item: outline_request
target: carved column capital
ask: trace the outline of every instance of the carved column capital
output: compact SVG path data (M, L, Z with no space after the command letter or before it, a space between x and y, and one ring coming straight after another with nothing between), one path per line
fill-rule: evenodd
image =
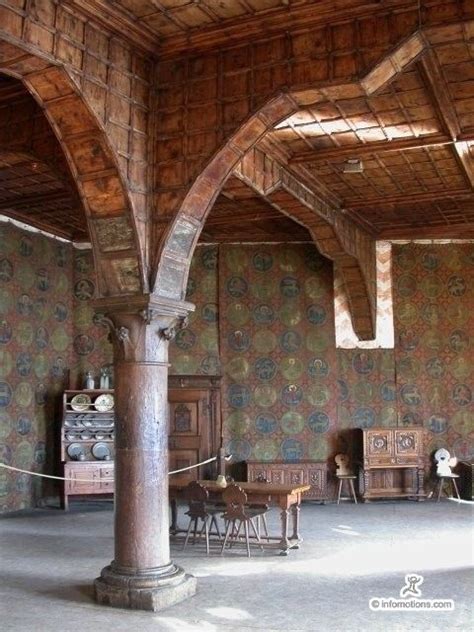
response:
M96 314L93 321L108 328L114 348L115 359L129 362L166 363L168 342L173 339L178 331L187 326L188 321L187 316L195 307L190 303L161 299L156 299L150 295L126 297L114 297L95 300Z

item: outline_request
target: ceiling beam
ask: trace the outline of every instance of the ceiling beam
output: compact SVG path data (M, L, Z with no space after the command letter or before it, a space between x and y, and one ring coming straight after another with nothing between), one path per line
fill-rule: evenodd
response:
M448 190L444 189L420 193L408 193L389 196L359 199L347 198L343 200L343 207L348 210L379 207L382 212L388 205L401 206L408 206L425 202L435 202L441 199L472 199L474 194L470 189L464 189Z
M120 35L139 49L146 53L157 54L159 47L159 38L146 24L139 22L136 16L122 8L119 7L106 0L62 0L62 3L68 5L88 18L98 23L109 31L111 30Z
M438 133L422 137L380 141L376 141L362 144L348 146L336 147L329 149L317 149L296 153L290 159L290 164L310 163L311 164L322 163L328 161L344 160L350 158L360 158L367 155L406 150L423 148L433 146L448 145L453 144L453 140L445 134Z
M81 229L70 224L64 224L60 226L56 223L50 223L46 220L33 216L26 211L18 210L13 211L5 210L1 212L6 216L38 229L45 231L51 234L68 240L79 241L85 241L89 238L86 227Z
M75 206L74 200L69 192L63 189L62 189L49 192L39 193L29 196L22 196L0 201L0 211L19 209L27 207L36 207L40 205L56 202L59 200L70 200L71 204L71 207Z
M278 7L257 11L251 15L223 20L217 24L205 27L190 29L181 33L174 33L163 38L160 43L160 59L183 54L189 54L199 50L213 49L222 46L229 46L261 36L263 24L266 38L272 34L287 33L290 25L292 29L302 29L307 30L322 24L333 23L339 19L345 22L366 16L372 16L378 12L386 9L379 0L367 0L363 2L354 2L354 0L340 0L336 3L332 0L318 0L320 1L297 6L291 5L284 7ZM398 0L397 5L397 11L413 9L413 0Z
M416 239L474 239L474 223L468 221L467 223L451 224L444 223L440 226L420 227L387 228L380 231L377 238L383 240L413 240L414 232L416 229Z
M461 130L456 111L452 102L448 88L437 59L434 52L431 49L426 51L422 57L420 62L423 75L430 91L436 109L441 120L449 134L453 143L457 158L467 182L474 188L474 163L469 152L468 139L464 138L460 142Z

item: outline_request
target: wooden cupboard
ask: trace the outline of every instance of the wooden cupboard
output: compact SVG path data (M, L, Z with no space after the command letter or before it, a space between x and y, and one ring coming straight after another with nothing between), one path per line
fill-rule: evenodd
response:
M61 451L62 473L65 479L61 495L61 506L67 510L70 496L83 496L114 493L114 407L105 410L98 410L104 395L113 398L113 390L68 390L63 393L63 409L61 429ZM190 466L217 455L221 444L220 389L220 377L214 377L189 375L185 376L169 376L169 471ZM176 474L180 479L213 478L217 477L217 463L213 462L200 467Z
M168 392L169 410L169 467L170 471L187 467L206 460L217 455L221 444L220 383L220 377L216 376L187 375L182 376L169 376L169 388ZM217 477L217 470L216 461L203 466L172 475L191 480L198 478L210 479Z
M359 490L363 500L386 498L413 497L421 500L425 497L424 486L425 459L424 454L424 429L420 427L384 428L359 429L359 441L361 464L359 472Z
M106 494L110 495L114 488L114 402L112 390L66 390L63 395L61 434L61 452L62 472L65 479L62 489L61 506L67 510L70 496Z

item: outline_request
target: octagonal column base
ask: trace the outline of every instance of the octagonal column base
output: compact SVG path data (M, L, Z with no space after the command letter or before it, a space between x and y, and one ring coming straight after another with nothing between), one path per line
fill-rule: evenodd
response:
M195 577L185 573L183 569L173 564L157 569L149 569L145 571L129 572L129 569L118 569L112 564L103 569L100 577L94 581L95 600L100 604L114 607L152 611L160 611L193 596L196 592L197 581Z

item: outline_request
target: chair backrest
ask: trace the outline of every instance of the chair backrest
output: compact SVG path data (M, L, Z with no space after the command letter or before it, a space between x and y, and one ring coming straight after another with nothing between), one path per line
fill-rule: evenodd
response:
M347 476L353 474L350 466L350 457L346 454L340 453L335 456L336 470L336 476Z
M436 472L438 476L450 476L452 473L450 469L456 466L457 462L457 458L452 456L452 459L448 450L444 448L441 448L436 451L434 455L434 459L436 464Z
M236 484L232 483L226 487L222 495L223 499L226 504L226 509L225 514L226 519L246 519L247 517L245 513L245 505L247 502L247 494Z
M188 502L189 508L187 515L199 517L203 516L206 512L206 508L205 506L209 496L208 490L197 481L192 481L186 486L184 496Z

